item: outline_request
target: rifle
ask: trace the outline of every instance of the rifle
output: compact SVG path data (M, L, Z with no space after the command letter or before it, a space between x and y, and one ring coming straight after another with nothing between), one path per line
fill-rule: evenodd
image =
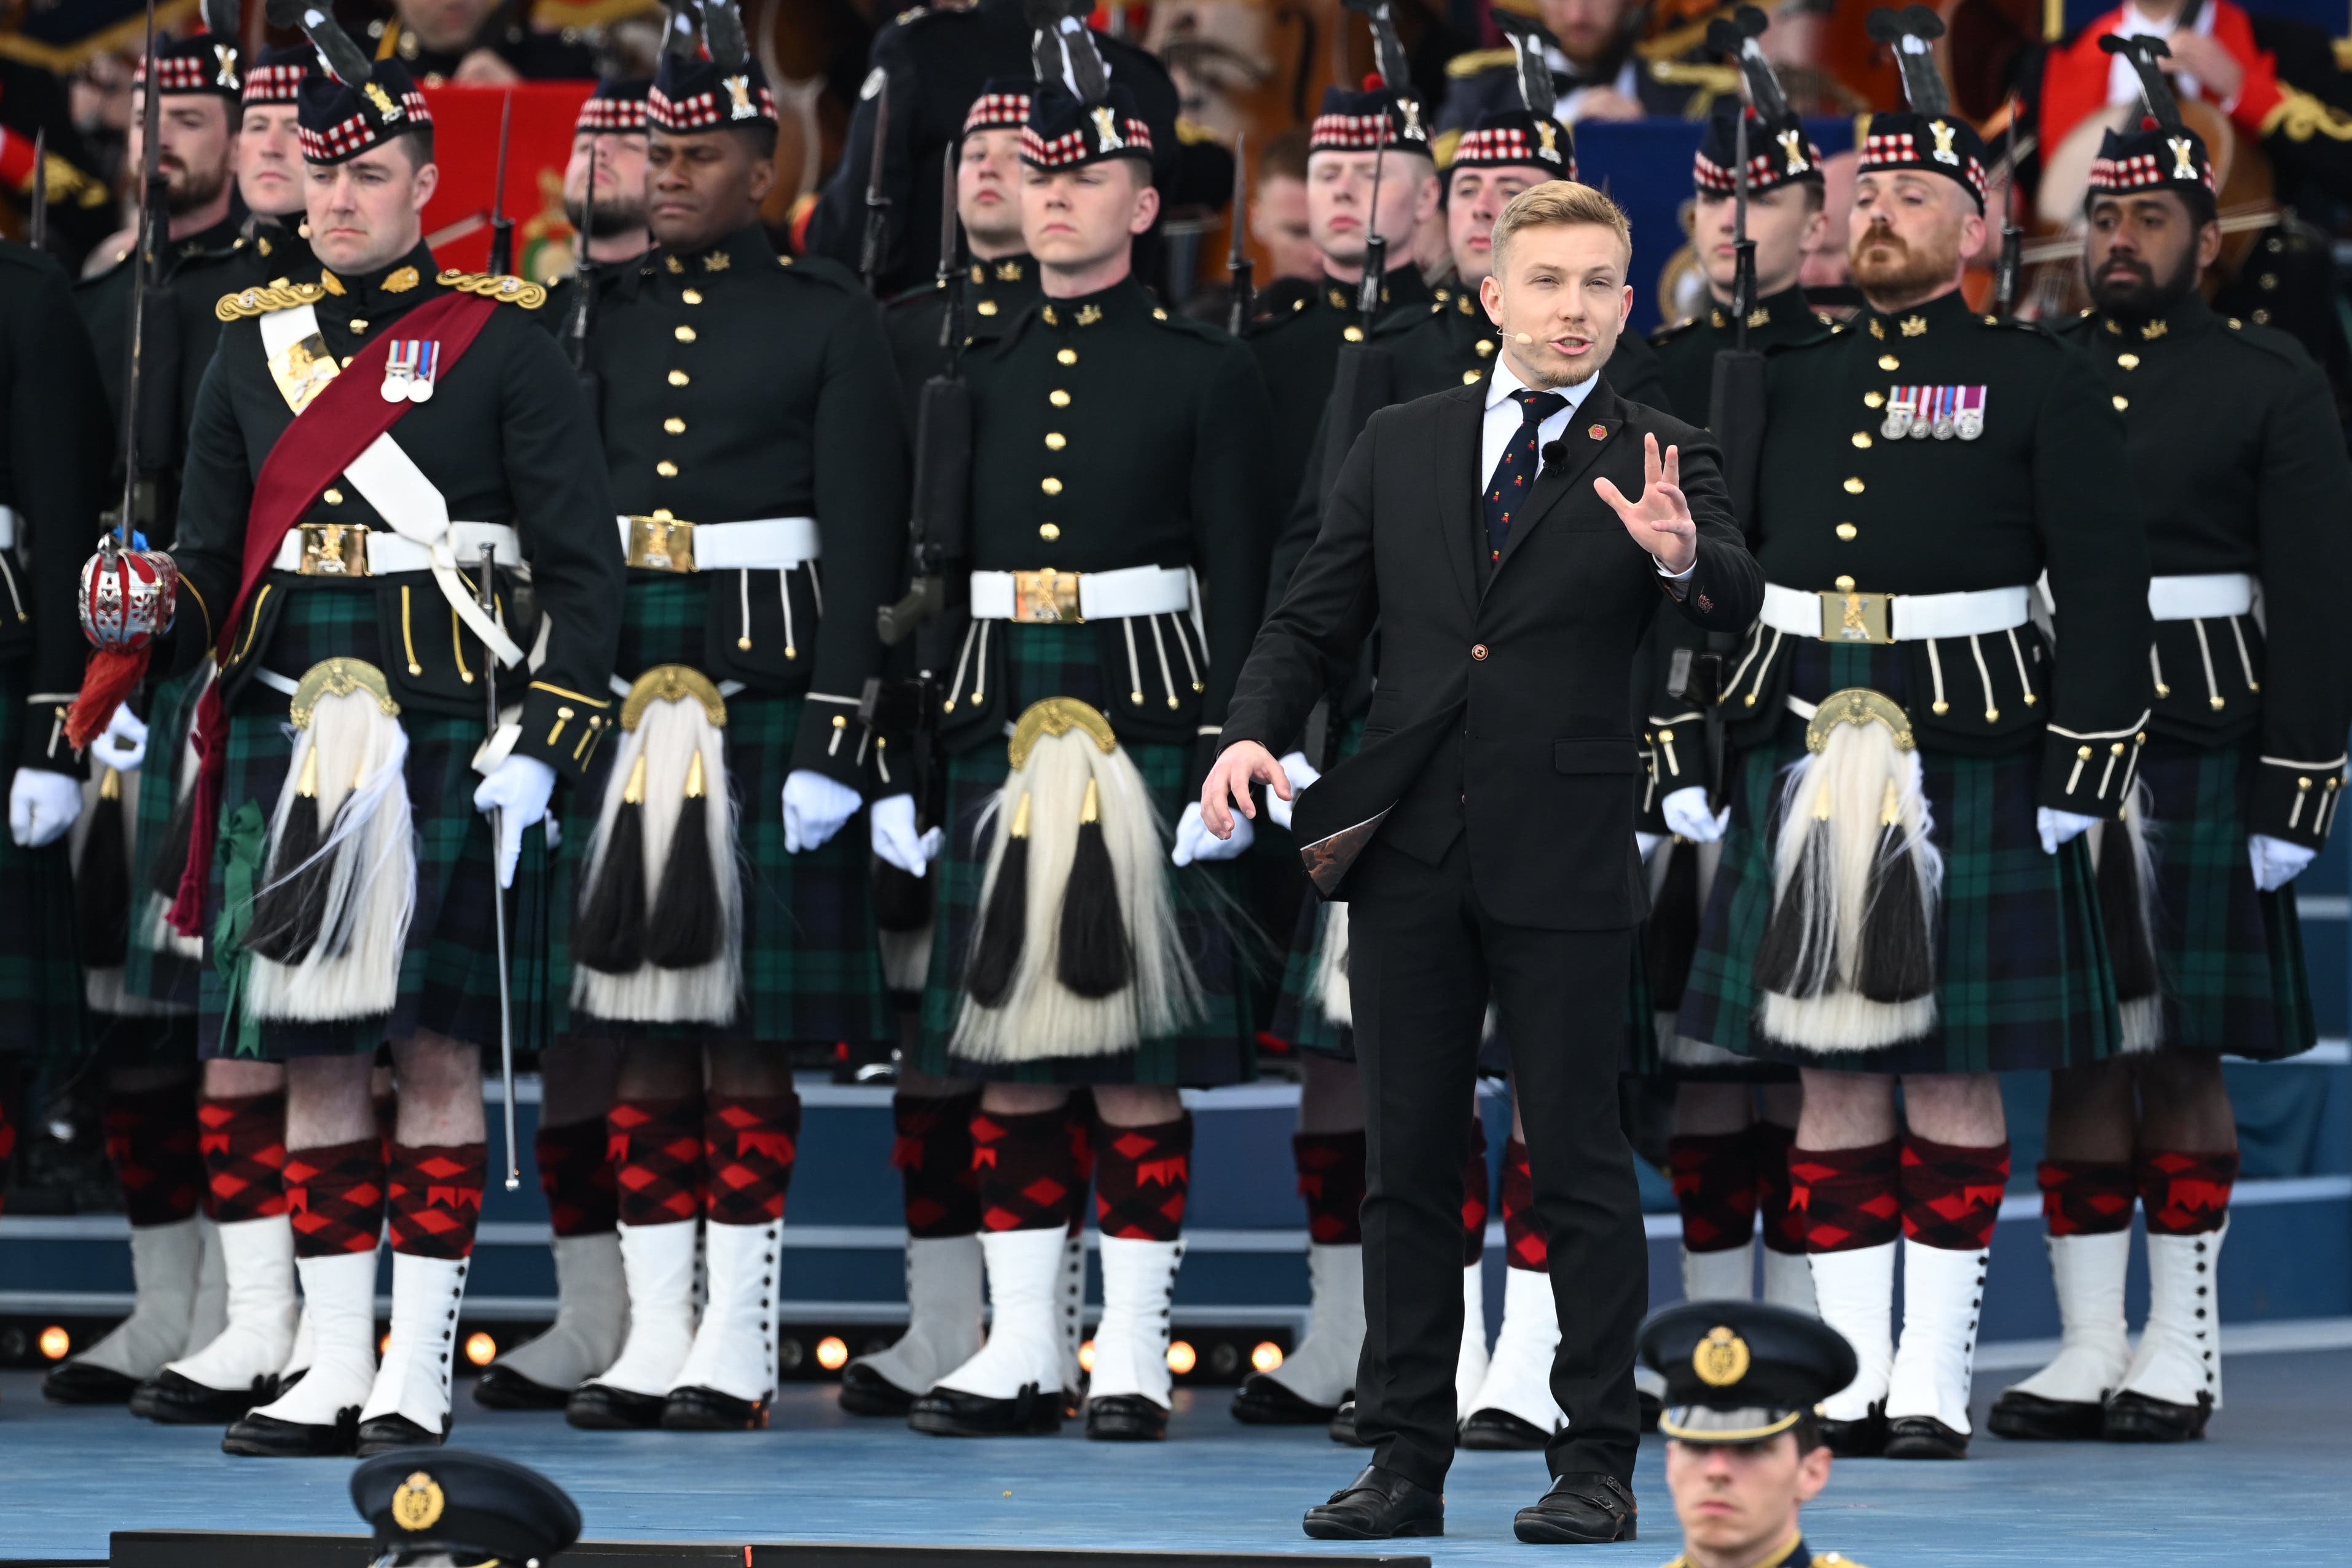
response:
M941 340L949 356L943 372L926 380L919 395L916 449L909 521L910 585L904 597L877 610L877 635L886 646L896 646L946 607L946 568L964 555L968 520L972 414L970 389L961 377L961 287L950 289ZM954 192L954 150L946 154L946 191L942 202L941 272L945 281L958 253L958 220Z
M1246 135L1245 132L1237 137L1234 151L1234 173L1231 203L1231 242L1229 251L1231 298L1228 323L1229 332L1237 337L1244 334L1254 315L1254 263L1248 256L1244 242L1247 189Z
M880 78L877 89L868 174L865 197L865 221L859 270L869 294L875 291L882 263L890 200L885 190L885 175L890 107L890 81L887 73Z
M35 250L47 250L48 218L47 182L46 172L46 126L37 131L34 155L34 177L31 190L27 226L27 244Z
M142 392L151 383L142 374L152 342L159 342L171 333L162 292L163 265L169 239L168 179L160 165L160 100L154 7L151 0L148 9L145 56L146 99L142 114L141 160L142 196L136 242L123 403L123 486L121 518L115 534L115 547L134 549L133 536L155 521L157 495L153 479L142 480L142 448L152 453L159 439L168 447L171 426L167 415L144 408Z
M2015 181L2021 104L2013 93L2009 101L2009 125L2000 165L1996 176L2003 205L2001 237L1995 287L1996 313L2003 318L2013 318L2021 277L2022 229L2016 220L2017 206Z
M1380 195L1387 140L1388 116L1384 109L1376 130L1374 174L1371 197L1366 217L1367 238L1356 303L1367 336L1378 313L1385 275L1386 240L1378 228Z
M602 409L598 377L587 368L588 342L593 301L594 279L588 253L594 206L594 189L606 132L593 131L588 174L575 225L572 279L578 296L565 331L570 359L592 409Z
M513 222L504 213L503 198L507 171L512 101L510 90L503 97L492 205L491 236L486 270L493 276L511 273ZM591 187L593 196L593 167Z

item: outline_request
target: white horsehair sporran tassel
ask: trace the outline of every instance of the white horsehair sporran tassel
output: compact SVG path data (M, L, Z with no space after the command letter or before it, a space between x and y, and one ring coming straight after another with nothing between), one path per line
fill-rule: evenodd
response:
M1343 1027L1352 1027L1352 998L1348 966L1349 952L1349 904L1342 902L1325 902L1320 906L1318 933L1315 949L1309 994L1328 1021Z
M2102 821L2084 836L2092 859L2100 910L2116 990L2124 1052L2153 1051L2163 1043L2164 1018L2160 973L2155 951L2158 914L2155 840L2161 828L2150 817L2151 793L2145 778L2136 780L2119 821ZM2114 861L2119 828L2126 854Z
M289 709L296 737L284 785L269 822L266 878L256 889L247 1008L260 1020L322 1022L386 1015L394 1006L416 887L415 851L404 766L410 744L383 673L362 660L337 658L315 665L301 678Z

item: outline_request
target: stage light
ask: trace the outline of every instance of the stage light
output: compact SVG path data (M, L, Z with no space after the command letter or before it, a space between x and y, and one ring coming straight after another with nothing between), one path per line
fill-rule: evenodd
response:
M842 1338L833 1335L828 1335L819 1341L815 1348L815 1357L820 1366L828 1372L838 1371L845 1364L849 1357L848 1348Z
M1198 1362L1197 1352L1188 1342L1178 1340L1171 1343L1166 1353L1167 1365L1171 1373L1178 1375L1186 1375L1193 1371Z
M1254 1370L1261 1373L1269 1373L1276 1370L1284 1363L1285 1356L1281 1348L1272 1341L1259 1342L1251 1352L1250 1360Z
M779 1346L779 1367L782 1372L789 1373L798 1370L806 1354L803 1344L796 1338L788 1335L782 1340Z
M1208 1373L1211 1377L1221 1381L1231 1377L1241 1366L1242 1353L1238 1346L1229 1342L1220 1341L1211 1348L1208 1358Z
M469 1363L478 1367L488 1365L497 1356L499 1348L493 1337L487 1332L478 1331L468 1337L465 1344L465 1353Z
M70 1336L62 1326L52 1325L43 1329L38 1338L38 1347L42 1355L52 1362L64 1359L72 1348Z
M1091 1373L1095 1363L1095 1342L1089 1339L1083 1342L1078 1352L1078 1359L1082 1371Z

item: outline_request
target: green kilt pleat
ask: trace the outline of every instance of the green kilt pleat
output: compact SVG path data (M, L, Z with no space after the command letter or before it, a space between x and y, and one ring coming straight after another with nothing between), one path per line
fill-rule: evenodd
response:
M81 975L77 957L68 837L36 850L19 847L10 833L0 834L0 1054L58 1060L77 1056L84 1043ZM31 689L24 663L0 663L0 766L10 787L24 742L22 726L37 721L26 704Z
M395 1004L389 1015L329 1023L263 1023L247 1042L241 1020L229 1016L227 979L215 968L213 932L206 931L207 966L202 977L199 1045L205 1058L253 1055L264 1059L356 1053L425 1030L494 1049L500 1039L490 823L471 803L478 779L470 763L484 737L484 721L408 710L399 717L410 742L405 772L416 851L415 903L401 963ZM362 584L292 590L261 662L272 672L297 679L315 663L338 655L384 666L373 589ZM219 821L224 840L238 807L251 801L268 816L284 785L294 742L284 695L255 681L232 700ZM531 1047L527 1022L542 1012L533 990L542 968L526 961L509 967L518 1047ZM517 885L545 876L544 835L525 831ZM215 851L206 902L207 925L217 921L226 900L226 857ZM509 925L509 952L518 949L516 928Z
M869 833L862 812L821 848L794 855L785 851L780 797L799 730L803 700L741 692L727 699L726 757L739 822L743 918L741 1003L735 1023L725 1026L607 1022L572 1009L571 913L618 745L606 743L583 785L571 790L563 809L562 842L547 898L550 1004L557 1034L589 1038L756 1041L782 1047L796 1044L868 1044L895 1041L871 908ZM703 665L708 581L700 576L632 574L615 668L625 680L661 664Z
M2207 748L2159 734L2151 737L2143 752L2138 777L2148 788L2151 847L2156 867L2156 946L2162 988L2163 1045L2268 1060L2294 1056L2311 1048L2317 1037L2293 886L2267 893L2256 889L2248 858L2245 806L2254 786L2259 744L2252 738Z
M152 889L170 829L180 763L205 683L197 672L158 680L152 688L148 713L149 738L133 828L133 898L131 934L124 963L124 989L131 994L153 1002L194 1009L197 1005L203 965L201 961L142 940L154 931L147 918L153 902Z
M2040 846L2036 825L2039 748L1984 758L1922 748L1923 785L1945 871L1937 937L1937 1023L1919 1040L1877 1050L1817 1053L1771 1039L1761 1031L1752 961L1769 922L1775 881L1774 853L1783 769L1804 756L1804 722L1789 714L1770 742L1741 755L1733 776L1732 816L1677 1025L1679 1033L1741 1055L1819 1068L1895 1074L2050 1069L2101 1059L2120 1048L2120 1026L2088 850L2079 838L2051 857ZM1808 641L1798 645L1790 689L1811 702L1845 687L1867 686L1909 707L1897 648L1836 646Z
M1202 1014L1184 1035L1145 1040L1131 1053L1004 1065L977 1063L951 1056L949 1047L963 1002L961 976L976 929L992 826L983 816L1011 770L1003 744L993 741L951 758L948 766L948 841L929 874L939 879L937 932L924 998L916 1067L931 1074L1037 1083L1213 1086L1249 1080L1255 1074L1255 1037L1245 974L1247 931L1229 861L1171 869L1175 918L1204 992ZM1062 695L1087 702L1118 724L1118 715L1102 678L1094 628L996 623L1006 650L1007 711L1015 714L1045 698ZM1122 742L1122 747L1142 774L1156 807L1171 831L1187 802L1188 749L1179 745Z

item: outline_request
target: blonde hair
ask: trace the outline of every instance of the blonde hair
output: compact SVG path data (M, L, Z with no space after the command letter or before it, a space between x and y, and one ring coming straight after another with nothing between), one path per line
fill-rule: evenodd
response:
M1569 181L1550 181L1525 189L1510 200L1496 220L1491 233L1492 267L1499 274L1509 240L1523 229L1588 225L1606 227L1615 235L1630 265L1632 252L1631 224L1623 211L1605 194L1591 186Z

